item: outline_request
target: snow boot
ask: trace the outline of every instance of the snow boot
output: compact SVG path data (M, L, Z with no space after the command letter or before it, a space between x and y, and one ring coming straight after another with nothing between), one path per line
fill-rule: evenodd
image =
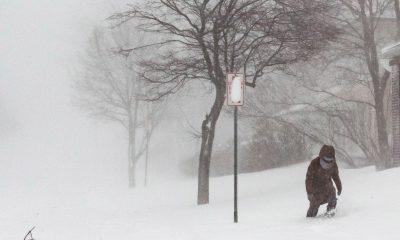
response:
M327 210L325 214L325 216L329 218L335 216L336 212L336 207L337 201L336 197L334 197L330 199L327 206Z
M306 218L307 217L314 217L316 216L318 212L318 208L309 208L307 212Z
M330 218L334 217L336 213L336 209L332 209L328 211L324 214L324 217Z

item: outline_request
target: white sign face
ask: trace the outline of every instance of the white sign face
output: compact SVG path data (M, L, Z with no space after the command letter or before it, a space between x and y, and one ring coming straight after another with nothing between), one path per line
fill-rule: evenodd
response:
M230 106L242 106L244 102L244 88L245 82L243 74L228 74L227 77L227 104Z

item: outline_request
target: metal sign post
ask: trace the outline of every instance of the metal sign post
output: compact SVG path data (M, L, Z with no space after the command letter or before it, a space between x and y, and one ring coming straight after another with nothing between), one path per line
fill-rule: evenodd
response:
M227 104L230 106L234 106L234 223L238 223L238 179L237 175L238 175L237 142L237 126L238 118L237 116L238 106L242 106L244 102L244 79L243 74L228 74L227 79Z
M237 187L238 183L237 178L238 171L237 170L238 166L237 161L237 108L239 107L235 106L234 107L234 222L237 223L238 221L238 201L237 196L238 191Z

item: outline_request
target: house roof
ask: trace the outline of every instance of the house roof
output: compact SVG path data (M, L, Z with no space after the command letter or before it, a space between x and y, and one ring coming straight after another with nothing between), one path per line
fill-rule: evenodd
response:
M382 58L389 59L391 59L397 56L400 56L400 42L397 42L397 43L390 45L382 49Z

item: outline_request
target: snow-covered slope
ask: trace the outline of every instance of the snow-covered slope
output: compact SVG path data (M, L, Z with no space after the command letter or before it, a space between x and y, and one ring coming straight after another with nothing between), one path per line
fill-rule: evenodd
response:
M176 182L132 190L95 188L79 190L69 189L22 189L18 187L6 190L1 190L0 240L21 239L31 227L36 226L33 235L36 240L90 240L167 239L313 239L323 240L336 239L399 239L400 195L400 169L393 169L376 173L372 167L356 170L341 170L343 192L338 202L338 211L336 217L331 219L322 218L310 219L305 218L308 203L304 188L304 181L307 164L293 166L257 173L239 175L239 224L233 224L232 176L214 178L211 182L211 203L206 206L196 206L196 181ZM324 205L320 210L321 214L326 210Z

